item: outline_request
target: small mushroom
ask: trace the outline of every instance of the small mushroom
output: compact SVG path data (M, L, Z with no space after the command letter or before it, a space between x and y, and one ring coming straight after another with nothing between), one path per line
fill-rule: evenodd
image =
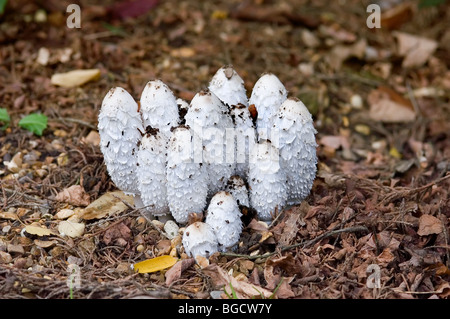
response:
M220 191L213 196L208 207L206 216L205 223L211 226L217 238L220 252L235 248L239 240L242 230L241 212L236 201L231 194L225 191Z
M187 255L195 258L197 256L208 257L218 251L218 244L216 236L211 226L205 223L201 222L195 222L187 227L184 231L182 241L183 246Z
M128 194L139 195L138 180L136 172L137 162L138 144L142 137L143 128L140 114L138 112L138 105L130 94L123 88L117 87L110 90L104 98L102 104L98 119L98 127L100 138L100 147L109 175L118 188Z

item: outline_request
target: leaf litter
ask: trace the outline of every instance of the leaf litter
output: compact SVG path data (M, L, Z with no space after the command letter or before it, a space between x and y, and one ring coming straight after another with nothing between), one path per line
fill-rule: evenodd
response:
M55 7L9 1L2 17L5 28L0 29L0 56L2 62L0 97L3 117L0 135L0 280L0 295L4 298L70 298L67 282L70 264L80 266L83 289L73 289L73 298L205 298L235 296L239 298L416 298L450 298L449 188L450 128L450 65L447 27L444 22L449 20L448 3L419 9L415 4L394 2L382 10L382 29L372 30L365 27L366 9L356 3L352 12L336 3L286 1L282 4L260 1L243 5L232 2L218 3L137 1L126 11L121 3L108 7L89 5L83 6L83 29L74 31L65 27L65 18ZM249 91L261 73L269 71L280 75L290 94L303 100L313 114L317 131L319 169L311 194L303 204L281 210L271 225L261 223L249 216L236 251L215 254L199 263L185 254L181 244L182 226L170 240L164 234L164 224L156 221L151 223L134 208L132 199L117 190L107 174L99 148L96 123L101 98L111 86L123 86L138 100L143 84L153 78L161 78L179 96L189 101L215 71L224 64L232 64L246 81L245 86ZM48 120L45 131L36 126L37 136L19 128L17 119L33 113L44 114ZM162 256L171 260L172 267L156 263L155 272L137 273L129 266L152 260L150 266ZM375 264L380 267L381 288L368 288L368 267ZM54 74L68 75L69 88L51 83ZM34 22L33 13L46 11L45 19ZM74 78L71 70L95 70Z

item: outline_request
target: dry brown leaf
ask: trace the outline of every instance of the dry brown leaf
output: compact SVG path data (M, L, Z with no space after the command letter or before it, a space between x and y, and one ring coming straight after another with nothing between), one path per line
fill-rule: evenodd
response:
M81 218L86 220L95 219L100 219L114 214L118 214L128 209L127 205L122 202L122 200L130 205L134 205L133 197L126 195L121 191L115 191L113 192L109 192L103 195L86 207L83 214L81 214Z
M370 106L369 116L373 120L388 123L393 123L410 122L415 119L416 115L411 102L392 90L386 87L381 87L372 91L371 91L368 97L368 102Z
M122 222L120 223L107 229L104 234L103 237L103 242L107 245L109 245L113 240L122 239L126 241L130 240L131 234L131 230Z
M421 37L406 33L402 32L394 31L393 36L397 39L398 45L397 52L399 56L404 56L404 59L402 63L402 67L406 68L415 67L419 67L425 64L438 47L438 43L435 41L427 38Z
M89 205L90 201L90 197L89 196L84 190L82 186L78 185L74 185L65 189L56 195L55 200L68 203L69 204L76 206L85 206Z
M326 60L332 69L337 70L341 68L343 62L349 58L354 57L361 59L365 56L366 49L367 45L367 42L364 38L352 45L338 45L334 46L330 53L326 56Z
M224 288L226 292L230 295L232 294L231 290L230 285L231 284L238 298L242 299L261 298L261 294L265 298L269 298L272 294L272 292L266 289L261 287L242 280L238 280L227 273L224 269L220 267L216 264L212 264L207 267L203 268L202 270L206 275L210 277L214 286L218 288Z
M190 267L195 263L195 259L193 258L190 258L182 260L179 261L165 273L165 278L166 278L165 282L167 286L169 286L175 281L179 279L184 271Z
M292 290L290 283L293 279L295 277L284 277L283 276L282 281L277 290L276 293L277 298L281 299L292 298L290 297L295 297L295 293Z
M61 221L58 226L58 231L59 231L61 235L66 235L73 238L81 236L84 232L85 228L85 224L83 223L74 222L70 221Z
M389 9L381 14L381 27L389 29L395 29L399 27L404 23L410 20L413 16L413 4L410 2L404 2Z
M419 218L419 228L417 232L418 235L423 236L429 235L432 234L438 234L442 232L443 230L443 226L441 220L431 215L425 214Z

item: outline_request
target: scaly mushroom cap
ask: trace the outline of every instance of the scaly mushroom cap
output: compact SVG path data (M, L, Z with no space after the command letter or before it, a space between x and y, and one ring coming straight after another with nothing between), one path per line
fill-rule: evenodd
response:
M250 191L250 204L258 212L258 217L262 220L271 220L276 210L280 211L285 204L287 197L286 176L284 171L280 169L279 160L279 154L278 149L273 146L269 141L263 141L260 143L256 144L251 153L250 162L250 166L248 182Z
M211 196L224 187L225 183L234 172L235 168L235 164L232 158L235 151L234 144L226 143L226 129L234 128L231 118L227 109L219 99L212 93L208 91L203 91L196 94L192 100L188 111L185 117L186 123L191 129L194 135L194 154L195 158L201 160L205 165L208 176L208 189Z
M141 105L140 109L145 129L148 125L153 128L157 128L168 138L170 138L170 129L179 124L179 116L177 103L174 94L166 84L159 80L152 80L154 81L149 81L142 92L140 101Z
M150 215L159 216L167 214L169 210L166 185L167 185L166 172L167 139L158 129L154 129L147 132L147 134L142 138L138 153L138 161L137 172L139 184L139 188L143 205L147 207L146 210Z
M167 152L167 166L166 170L167 186L167 198L170 210L173 216L178 223L185 224L188 220L189 213L201 213L205 207L208 190L207 186L208 182L208 176L205 170L205 165L194 161L192 149L192 137L189 128L182 126L173 129Z
M215 233L219 246L219 250L225 251L229 248L233 248L238 243L242 229L241 213L236 201L230 193L224 191L220 191L213 196L208 207L206 216L205 223L211 226Z
M247 178L248 174L249 164L249 157L250 151L256 142L256 131L251 117L250 112L246 106L242 104L238 104L230 106L230 114L233 121L235 130L234 131L236 135L235 158L236 166L235 170L235 174Z
M281 105L287 99L287 90L278 78L278 77L270 73L266 73L258 79L254 86L249 102L250 105L255 105L258 114L256 124L258 132L258 139L261 140L271 139L270 130L272 126L275 115Z
M311 189L316 175L317 165L316 145L315 135L317 132L314 127L312 117L305 105L299 100L295 98L288 98L281 106L274 121L273 130L279 131L279 140L274 145L279 147L281 167L286 173L288 188L288 205L298 204L307 197Z
M215 94L224 104L230 106L235 105L240 103L248 107L248 100L243 80L233 68L232 66L225 66L220 68L213 77L209 84L209 90Z
M218 251L218 244L216 236L211 226L205 223L201 222L195 222L187 227L184 231L182 241L186 254L194 258L199 255L204 257L208 257Z
M227 183L226 187L226 191L228 191L233 197L236 201L238 205L247 206L245 207L250 207L249 200L248 190L243 179L239 176L238 175L234 175L232 176L231 176Z
M139 195L137 172L136 171L138 144L142 137L141 132L144 132L140 115L138 112L138 105L130 94L124 88L117 87L110 90L104 98L102 104L98 119L98 128L101 140L100 145L108 172L112 180L118 188L128 194Z

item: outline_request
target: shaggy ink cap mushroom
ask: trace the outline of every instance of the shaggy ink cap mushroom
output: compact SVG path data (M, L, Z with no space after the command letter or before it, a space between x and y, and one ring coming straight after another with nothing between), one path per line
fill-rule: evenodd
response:
M280 106L287 99L287 90L277 76L271 73L265 73L257 81L254 86L248 103L255 106L257 111L257 118L256 123L258 134L258 140L265 140L270 139L270 129L272 126L274 118Z
M185 117L186 123L191 129L193 133L194 154L205 165L208 176L208 192L210 196L223 189L227 180L234 173L235 167L234 161L230 160L235 151L234 144L230 143L226 143L226 132L228 128L234 128L228 109L214 94L209 91L201 91L195 95L191 102L189 109Z
M216 236L211 226L205 223L201 222L195 222L187 227L184 231L182 241L183 246L187 255L195 258L197 256L208 257L218 251L218 244Z
M170 211L175 220L181 224L187 224L189 213L201 213L205 207L208 190L207 186L208 182L208 176L205 170L205 165L194 161L192 146L192 136L188 126L178 126L172 130L167 151L167 165L166 169L167 189L167 199Z
M229 66L224 66L218 70L211 80L209 84L209 90L215 94L224 104L230 106L238 104L242 104L248 107L248 100L246 91L243 80L234 69L232 66L228 65Z
M286 173L287 181L288 204L293 205L298 204L307 197L311 189L316 175L317 165L316 143L315 136L317 132L313 124L312 116L304 104L298 98L288 98L281 106L274 121L273 130L279 131L279 138L275 144L280 150L280 164L282 168Z
M239 240L242 230L241 212L236 201L231 194L225 191L220 191L213 196L208 207L206 215L205 223L211 226L215 233L219 246L219 251L225 251L236 246Z
M142 203L146 207L146 211L149 215L158 216L169 214L169 208L167 198L167 183L166 174L167 152L167 138L158 130L147 126L147 132L143 137L140 144L138 154L138 160L137 173Z
M142 116L144 127L150 126L154 128L158 128L167 138L170 138L170 128L179 124L179 116L176 98L171 90L165 83L160 80L152 80L147 83L141 95L140 104L141 104L140 109Z
M249 176L248 180L250 196L250 205L257 211L259 219L266 221L271 220L274 213L281 210L286 203L287 197L286 174L280 167L278 149L272 145L271 141L263 141L256 144L251 153L249 169Z
M104 97L98 119L98 127L100 138L100 147L109 174L112 180L118 188L128 194L139 195L138 180L136 172L138 147L144 131L140 115L138 112L138 105L131 95L124 89L120 87L116 87L111 89Z

